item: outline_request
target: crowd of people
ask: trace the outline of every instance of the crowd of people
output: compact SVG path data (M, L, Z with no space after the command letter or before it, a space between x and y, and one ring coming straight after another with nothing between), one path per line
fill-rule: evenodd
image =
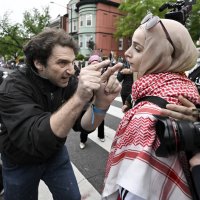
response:
M131 46L125 52L126 65L116 61L110 66L110 60L104 60L98 55L93 55L89 58L88 65L82 68L75 66L75 57L78 52L78 46L74 39L62 30L58 29L47 28L33 38L25 45L23 50L26 58L26 66L12 73L1 83L0 90L0 149L3 166L2 170L4 186L4 200L17 200L38 199L38 184L42 179L48 187L54 199L63 200L63 199L80 200L81 196L68 154L65 143L71 128L80 134L80 149L85 148L88 135L98 128L98 136L101 141L105 141L104 120L106 113L114 99L121 93L124 115L116 132L107 162L102 196L102 200L152 200L159 199L180 200L198 199L200 183L199 185L200 152L188 157L188 152L183 151L175 153L167 157L160 157L155 154L161 143L156 133L157 115L174 118L180 120L199 121L199 112L195 105L200 104L199 94L196 85L186 76L185 71L191 70L197 61L198 53L196 48L187 29L177 21L166 19L162 19L150 13L141 21L141 25L133 33ZM162 98L168 103L165 109L156 104L146 100L140 101L134 107L134 102L149 96L156 96ZM131 105L126 106L127 98L131 99ZM133 80L133 75L136 71L138 80Z

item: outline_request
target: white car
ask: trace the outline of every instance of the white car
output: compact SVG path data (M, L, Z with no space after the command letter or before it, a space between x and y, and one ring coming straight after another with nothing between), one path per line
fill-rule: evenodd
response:
M8 72L6 71L3 72L3 76L4 80L8 75Z

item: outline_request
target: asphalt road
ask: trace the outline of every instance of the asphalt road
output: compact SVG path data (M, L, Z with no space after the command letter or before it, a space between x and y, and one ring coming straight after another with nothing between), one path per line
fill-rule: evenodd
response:
M109 112L106 116L105 121L105 142L98 142L96 143L97 136L97 132L93 133L91 133L86 144L86 148L84 149L80 149L79 145L80 141L80 134L73 131L71 131L71 133L68 138L66 143L69 153L72 162L84 176L99 193L101 193L103 185L104 176L106 163L108 155L109 150L112 142L110 136L111 134L113 139L116 130L121 119L121 117L122 113L120 113L122 104L120 100L122 99L119 96L113 103L111 108L110 111L110 115ZM117 110L121 115L119 116L116 111L116 113L112 111L112 107L114 109L119 109ZM108 146L107 148L103 146Z

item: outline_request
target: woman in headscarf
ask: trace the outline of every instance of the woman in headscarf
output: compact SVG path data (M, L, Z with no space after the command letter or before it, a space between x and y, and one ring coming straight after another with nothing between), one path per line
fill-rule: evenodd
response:
M106 174L102 196L104 200L178 200L176 199L186 200L192 198L189 183L183 169L183 163L188 164L184 154L176 153L168 157L157 157L155 153L160 144L155 128L155 124L157 120L153 115L160 115L161 109L159 106L147 101L141 101L125 114L117 130L108 159L106 170ZM199 103L198 101L199 95L194 83L187 78L184 72L191 69L195 65L197 58L197 50L187 30L183 25L176 21L167 19L161 19L149 13L143 20L140 25L133 34L131 47L125 53L126 58L130 64L131 68L134 72L138 72L138 80L133 83L132 90L133 101L146 96L158 96L170 103L179 104L178 96L182 95L195 104Z

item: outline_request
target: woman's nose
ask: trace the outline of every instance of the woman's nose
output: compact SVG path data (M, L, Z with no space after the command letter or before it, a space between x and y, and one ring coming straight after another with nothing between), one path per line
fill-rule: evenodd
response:
M130 49L130 48L126 50L125 55L126 59L128 57L130 57L130 50L129 52Z

